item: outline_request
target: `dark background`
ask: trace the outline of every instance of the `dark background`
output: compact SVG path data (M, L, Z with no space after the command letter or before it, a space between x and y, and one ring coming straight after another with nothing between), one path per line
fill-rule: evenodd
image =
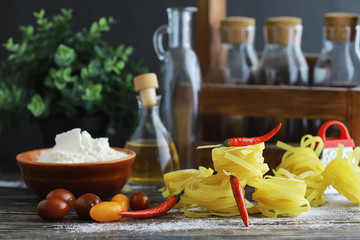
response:
M87 27L93 22L104 16L113 16L117 21L110 32L105 34L105 38L113 45L118 45L122 43L133 46L135 50L133 55L134 59L142 60L151 72L158 72L160 62L157 59L153 49L152 40L153 33L158 26L167 23L166 7L170 7L195 5L195 0L134 0L128 1L122 0L89 0L85 1L75 0L2 0L0 4L0 43L5 43L9 37L13 37L16 43L20 38L19 25L35 24L33 13L45 8L47 18L58 12L60 8L73 8L73 19L76 29ZM234 0L228 0L227 7L227 16L248 16L256 18L256 33L255 48L261 52L264 44L262 30L265 19L274 16L297 16L302 18L304 28L303 33L302 48L305 53L319 53L322 42L322 15L327 12L342 11L360 13L360 0L354 0ZM16 129L6 131L0 134L0 171L18 171L15 159L16 154L25 151L42 147L40 132L37 125L29 123ZM118 126L118 134L110 139L110 145L115 146L122 146L129 130ZM7 57L7 52L0 46L0 62ZM4 116L5 112L0 112L0 117Z

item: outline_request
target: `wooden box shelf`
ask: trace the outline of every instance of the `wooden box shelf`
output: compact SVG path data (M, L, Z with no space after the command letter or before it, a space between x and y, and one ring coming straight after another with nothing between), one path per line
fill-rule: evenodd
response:
M196 48L205 82L200 92L199 99L199 112L203 114L218 115L239 115L257 117L277 117L282 118L305 119L336 120L346 122L351 135L354 140L356 145L360 145L360 87L347 87L341 88L319 87L271 86L248 85L244 86L208 83L207 73L216 55L220 42L218 35L219 21L226 17L226 0L195 0L198 10L196 22L197 26L196 37ZM316 56L312 55L306 57L309 65L310 73L309 78L311 83L312 70L316 60ZM212 131L217 127L208 123L204 125L204 131ZM279 157L278 150L273 149L275 154L271 154L272 150L263 155ZM279 161L279 159L268 159L269 165L274 165L273 161Z
M220 84L204 84L199 96L199 111L204 114L225 115L233 115L237 114L245 116L258 117L278 117L283 118L306 119L337 120L347 122L349 130L357 145L360 145L360 88L356 87L350 88L336 88L276 86L243 86Z

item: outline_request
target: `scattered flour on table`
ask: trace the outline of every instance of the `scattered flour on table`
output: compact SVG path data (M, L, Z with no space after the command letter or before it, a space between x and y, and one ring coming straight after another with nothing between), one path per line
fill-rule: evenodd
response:
M95 162L115 160L123 158L129 155L126 153L117 151L113 149L109 146L108 138L92 138L90 134L86 131L81 131L81 129L76 128L67 132L56 135L55 140L56 143L55 146L47 151L42 152L38 160L40 162L65 163L82 163Z
M161 217L153 219L140 219L136 220L124 219L117 222L103 223L73 223L68 225L58 226L58 229L64 229L67 231L75 233L94 233L99 232L122 231L149 233L199 230L208 230L213 232L217 230L242 231L263 231L271 233L278 231L306 231L310 230L319 231L340 231L346 229L352 229L360 220L360 206L347 200L343 196L338 197L334 197L334 201L327 203L323 206L310 208L311 210L303 213L299 216L285 216L277 218L267 218L260 214L250 215L250 225L247 229L239 216L231 217L188 218L178 209L174 209L169 212L171 219Z

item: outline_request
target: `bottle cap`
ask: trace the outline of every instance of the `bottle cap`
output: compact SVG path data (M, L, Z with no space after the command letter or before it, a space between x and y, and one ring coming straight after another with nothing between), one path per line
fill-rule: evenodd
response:
M142 105L146 107L156 105L157 103L156 94L156 90L154 90L158 88L158 82L156 74L152 73L145 73L147 74L142 74L135 77L134 80L135 90L140 93L140 97L141 99Z
M358 14L342 12L333 12L324 14L325 38L330 41L343 42L350 40L351 41L355 41L356 31L356 26L359 25L359 16Z
M277 17L273 17L266 19L265 26L265 33L266 39L268 44L277 44L282 45L293 44L298 36L297 35L301 33L302 25L302 19L297 17L285 16L279 16Z
M250 31L246 28L255 26L255 19L250 17L229 17L220 21L220 26L221 40L223 43L227 43L238 44L249 42L250 32Z

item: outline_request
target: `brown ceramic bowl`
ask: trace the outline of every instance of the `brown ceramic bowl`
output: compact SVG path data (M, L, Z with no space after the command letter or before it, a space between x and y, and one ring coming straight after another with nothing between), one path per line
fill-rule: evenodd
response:
M21 171L22 177L28 187L41 198L45 197L49 191L58 188L68 189L70 191L77 197L85 193L93 193L102 198L110 198L119 192L126 183L131 173L131 166L135 158L136 153L128 149L114 148L116 150L128 153L131 156L117 160L103 162L81 163L52 163L38 162L36 161L42 151L46 151L48 149L41 149L29 151L19 154L16 157L17 162Z

